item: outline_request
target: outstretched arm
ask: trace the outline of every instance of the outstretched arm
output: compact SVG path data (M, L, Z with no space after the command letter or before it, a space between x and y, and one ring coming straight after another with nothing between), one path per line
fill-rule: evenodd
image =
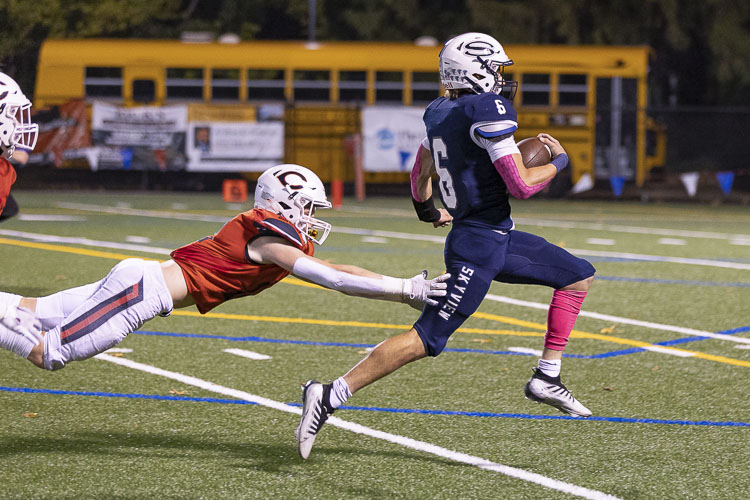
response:
M382 275L352 265L334 265L307 255L283 239L274 237L260 237L248 245L248 255L255 261L266 264L276 264L302 279L348 295L407 303L411 306L421 310L424 304L435 305L436 301L432 298L446 295L446 282L450 275L446 274L430 280L426 280L426 271L410 279L403 279Z

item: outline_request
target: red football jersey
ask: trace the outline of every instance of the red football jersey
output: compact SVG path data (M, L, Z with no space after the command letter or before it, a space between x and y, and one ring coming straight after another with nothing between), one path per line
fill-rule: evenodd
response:
M236 216L228 222L216 233L175 250L171 253L171 257L181 268L187 284L188 291L195 301L199 311L204 314L220 304L233 298L256 294L272 286L291 273L274 264L259 264L250 260L246 253L246 245L257 237L270 235L283 237L299 248L306 254L312 256L314 252L313 242L306 239L295 226L279 215L263 209L252 209Z
M14 168L9 161L3 158L0 158L0 212L1 214L12 186L16 179L16 173Z

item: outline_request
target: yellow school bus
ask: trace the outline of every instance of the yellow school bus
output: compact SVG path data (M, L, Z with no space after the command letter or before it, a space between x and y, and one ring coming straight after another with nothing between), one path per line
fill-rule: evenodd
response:
M342 148L342 140L361 131L361 106L382 105L424 106L442 93L437 71L439 46L420 46L406 43L257 41L234 43L187 43L175 40L89 39L81 40L47 40L40 53L35 92L35 105L40 107L62 103L72 99L102 100L128 106L199 102L217 106L254 107L272 103L285 104L285 161L302 163L318 171L326 181L333 177L352 180L351 159ZM518 140L546 131L560 140L570 155L572 183L586 173L597 179L618 175L642 185L651 169L664 163L665 133L647 114L649 48L640 46L614 46L508 45L505 50L515 63L506 74L520 83L515 102L519 119ZM368 174L368 181L404 180L404 174Z

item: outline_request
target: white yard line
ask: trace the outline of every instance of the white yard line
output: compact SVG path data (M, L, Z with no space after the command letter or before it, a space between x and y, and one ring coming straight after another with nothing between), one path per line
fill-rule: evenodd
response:
M686 240L682 239L674 238L659 238L657 242L659 244L666 245L683 246L687 245L687 244Z
M739 343L750 344L750 339L733 335L727 335L676 326L637 320L587 311L581 311L580 316L589 317L606 321L639 326L658 330L667 331L694 336L702 336ZM144 252L149 252L162 255L169 255L171 249L138 245L130 245L122 243L91 240L84 238L74 238L6 230L0 230L0 235L13 236L40 241L84 244L90 246L99 246L107 248L128 249ZM491 294L487 294L486 299L521 306L547 310L548 304L537 303ZM724 267L719 264L728 264L743 265L738 263L727 263L709 260L710 264L705 265L715 264ZM577 251L592 254L615 254L612 252ZM352 230L353 234L363 234L372 231L362 230ZM405 233L393 233L414 239L414 235L409 235ZM642 255L639 257L652 257L656 259L669 259L665 257L647 256ZM673 259L695 261L698 259Z
M356 433L387 441L408 448L438 456L453 461L463 463L499 473L548 488L584 498L595 500L614 500L618 498L601 492L550 478L539 474L493 462L485 459L447 449L425 442L394 434L388 433L350 422L331 416L326 423ZM96 358L129 368L164 377L212 392L251 402L284 412L301 415L301 408L292 406L273 400L216 384L198 378L140 363L124 358L110 356L106 354L98 354Z
M616 240L612 239L604 238L587 238L586 243L594 245L601 245L612 246L616 244Z
M645 261L675 263L737 269L750 270L750 263L742 263L705 259L682 258L641 254L578 249L568 249L573 254L615 258L621 258ZM61 203L57 203L58 207L76 210L141 216L185 220L190 220L225 223L230 218L224 217L163 211L133 209L74 203ZM445 243L445 237L441 236L343 227L336 226L334 230L339 233L423 241L428 241L441 244ZM687 232L694 236L709 237L719 235L723 238L750 238L746 235L664 230L657 232L652 231L648 228L641 228L652 234L688 236ZM598 223L591 226L603 226Z
M223 349L223 352L243 357L254 360L265 360L272 359L271 356L266 355L242 349L231 348L227 349Z
M538 356L542 356L543 352L543 351L535 349L520 347L510 347L509 346L508 351Z
M18 220L23 221L33 221L56 222L78 222L87 221L86 217L81 216L69 215L54 215L34 214L30 214L22 213L18 215Z
M750 235L701 231L681 230L635 226L618 225L599 223L592 223L548 220L519 217L513 217L514 221L520 225L527 225L543 227L551 227L616 232L636 234L643 234L687 238L716 239L726 240L735 239L750 240Z
M743 270L750 270L750 263L744 263L716 260L672 257L622 252L616 252L592 250L566 248L566 250L574 254L599 257L627 259L654 262L658 262L695 265Z
M645 346L641 347L642 349L663 354L666 354L681 357L693 357L697 353L684 351L677 349L661 348L663 347L653 346Z
M676 326L638 320L586 311L581 311L579 316L588 317L609 322L634 325L657 330L668 331L693 336L700 336L739 343L750 344L750 339L733 335L720 334L711 332ZM487 294L485 298L494 301L525 307L548 310L549 304L526 301L493 294Z
M170 219L200 221L207 222L218 222L223 223L229 220L229 217L207 215L183 213L168 211L164 211L135 209L124 206L117 207L76 203L60 202L55 205L60 208L82 211L109 213L119 215L129 215L164 218Z
M40 242L73 244L121 250L128 250L158 254L163 255L169 255L172 250L163 248L133 244L121 242L114 242L95 240L78 237L67 237L26 232L0 229L0 235L9 236Z
M621 232L626 233L695 238L729 240L737 240L742 244L750 244L750 234L738 234L703 231L679 230L636 226L569 221L542 219L530 217L518 217L514 216L513 220L519 225L525 225L541 227L549 227L575 229L584 229L598 231ZM394 209L383 210L377 209L379 213L388 215L415 218L413 211ZM372 213L373 207L361 207L346 205L339 209L343 212L364 213Z

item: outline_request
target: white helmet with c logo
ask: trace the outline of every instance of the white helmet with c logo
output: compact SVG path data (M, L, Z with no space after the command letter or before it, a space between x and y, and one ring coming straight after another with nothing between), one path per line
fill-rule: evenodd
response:
M282 216L298 228L305 237L320 245L324 242L331 230L331 224L314 217L316 208L331 208L331 203L327 200L323 183L315 173L305 167L294 164L281 164L266 170L258 179L255 192L254 207L268 210Z

